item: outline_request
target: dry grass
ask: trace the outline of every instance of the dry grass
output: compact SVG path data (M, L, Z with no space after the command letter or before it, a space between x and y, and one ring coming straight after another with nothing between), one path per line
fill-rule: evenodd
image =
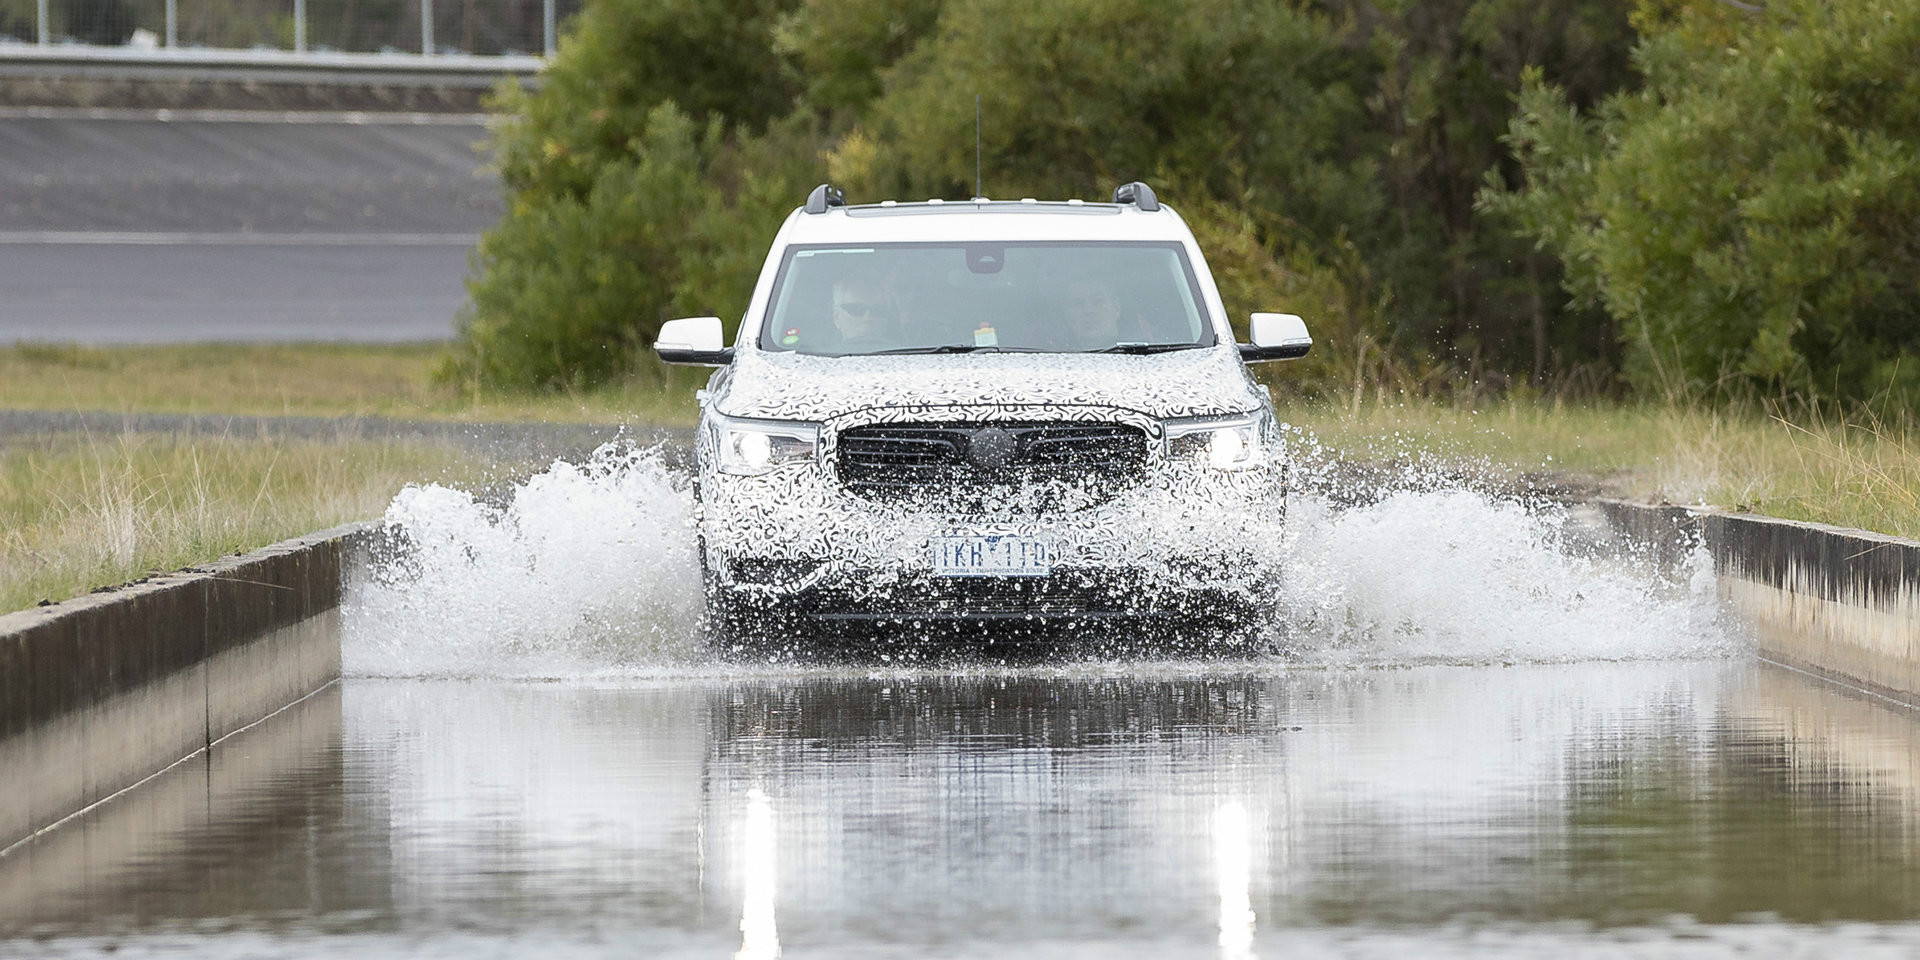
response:
M198 563L344 522L377 516L406 482L435 479L465 480L481 476L481 468L453 449L362 440L298 441L146 435L64 435L13 442L0 448L0 612Z
M440 445L348 437L320 441L222 436L66 435L0 439L0 612L200 562L344 522L377 516L407 482L448 478L478 480L495 467ZM29 344L0 348L0 409L489 421L689 424L696 414L692 394L704 371L675 371L588 393L473 398L435 384L433 375L445 349L439 345L209 344L106 348Z
M1611 494L1644 500L1719 507L1920 537L1920 432L1911 425L1892 425L1873 420L1835 421L1812 417L1784 418L1760 414L1653 405L1575 404L1515 399L1465 408L1429 401L1351 406L1294 405L1284 410L1284 417L1315 432L1330 448L1354 456L1386 460L1421 452L1499 476L1549 471L1589 478Z
M689 425L696 414L691 392L705 377L704 371L676 370L657 372L614 387L568 394L471 396L433 382L446 347L433 344L371 345L343 344L200 344L97 348L76 345L0 345L0 409L360 417L486 421L639 422Z

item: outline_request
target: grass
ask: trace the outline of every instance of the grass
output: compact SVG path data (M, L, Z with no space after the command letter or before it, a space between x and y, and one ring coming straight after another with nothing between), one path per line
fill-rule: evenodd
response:
M1650 404L1581 404L1512 399L1467 408L1426 400L1353 406L1289 405L1282 418L1313 431L1331 449L1345 455L1373 459L1400 459L1417 452L1498 476L1549 471L1589 481L1607 494L1646 501L1708 506L1920 537L1920 431L1907 424L1888 424L1874 420L1835 421L1812 417L1789 419L1761 414Z
M344 417L482 421L640 422L687 425L694 421L693 389L704 380L704 371L672 370L606 389L547 395L472 396L434 383L433 374L446 348L437 344L366 345L350 344L194 344L104 348L67 345L25 344L0 348L0 409Z
M350 436L299 441L262 436L137 434L0 437L0 612L201 562L352 520L376 517L405 483L428 480L475 481L525 465L491 464L433 442ZM0 409L514 422L603 422L680 425L694 422L693 390L705 373L677 370L605 389L564 394L473 397L436 384L433 375L445 348L439 345L209 344L105 348L27 344L0 348Z
M280 441L226 437L125 434L106 437L68 434L13 441L0 449L0 613L162 571L168 571L350 521L377 516L405 483L423 480L469 481L485 475L485 468L449 447L357 440Z

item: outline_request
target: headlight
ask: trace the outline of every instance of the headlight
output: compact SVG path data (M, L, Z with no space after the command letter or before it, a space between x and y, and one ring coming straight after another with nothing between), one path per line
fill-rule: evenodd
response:
M1251 413L1232 416L1171 420L1164 422L1166 455L1168 459L1204 464L1221 470L1238 470L1258 466L1266 462L1268 447L1274 434L1272 418L1262 410Z
M738 419L711 414L710 421L720 472L737 475L760 475L786 464L814 461L818 445L819 425L812 423Z

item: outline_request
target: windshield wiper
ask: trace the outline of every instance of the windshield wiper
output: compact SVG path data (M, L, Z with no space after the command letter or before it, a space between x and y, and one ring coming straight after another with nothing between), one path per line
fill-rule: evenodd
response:
M996 350L1000 348L971 344L942 344L944 345L908 347L872 351L859 355L939 354L966 353L984 350Z
M1158 343L1122 342L1109 347L1086 352L1099 353L1149 354L1201 348L1199 343Z
M1029 348L1019 347L1006 347L994 345L960 344L945 344L933 346L896 348L851 355L852 356L869 356L915 354L953 354L979 352L1007 352L1022 353L1039 352Z

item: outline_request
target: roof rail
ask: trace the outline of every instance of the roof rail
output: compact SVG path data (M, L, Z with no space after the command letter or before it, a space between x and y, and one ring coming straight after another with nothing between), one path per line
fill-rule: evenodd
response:
M807 197L804 209L807 214L825 214L830 207L844 207L846 203L843 191L828 184L823 183L815 187Z
M1113 202L1117 204L1132 204L1145 213L1156 211L1161 207L1153 190L1145 182L1134 181L1116 188L1113 194Z

